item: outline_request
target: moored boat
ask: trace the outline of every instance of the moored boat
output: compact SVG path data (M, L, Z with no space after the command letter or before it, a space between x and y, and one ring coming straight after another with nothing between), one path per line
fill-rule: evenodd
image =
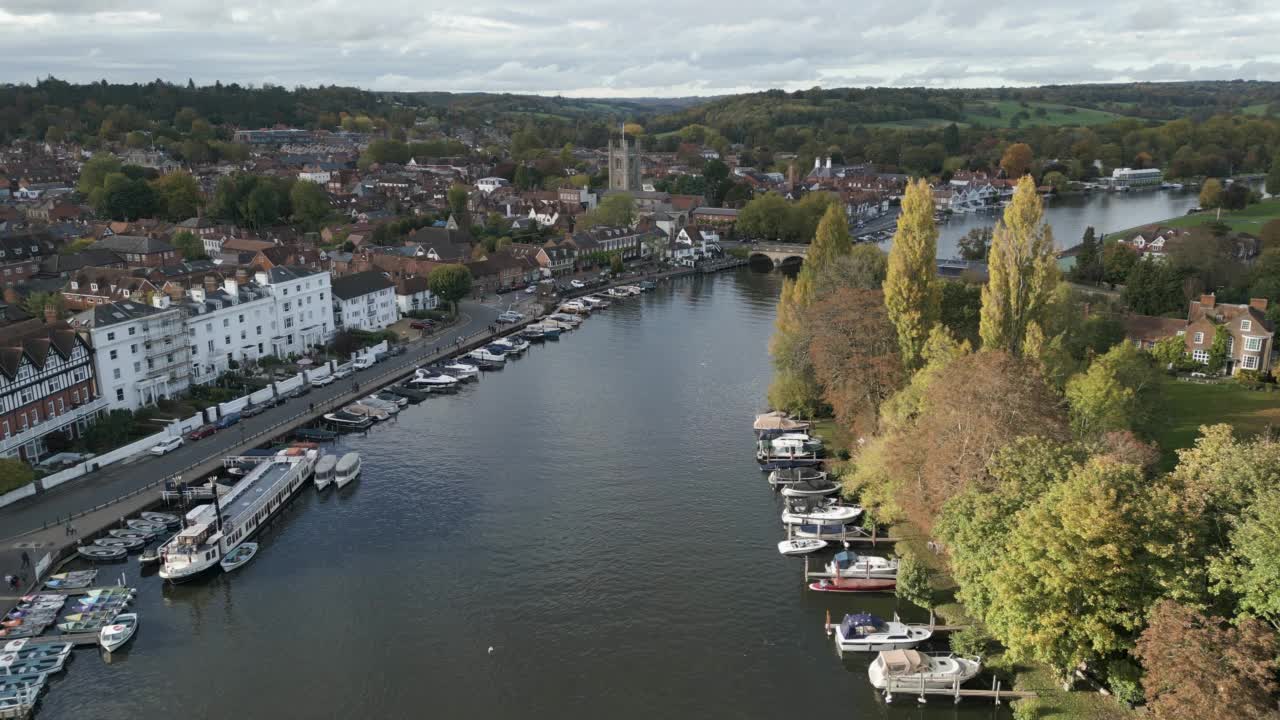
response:
M352 415L368 417L376 421L381 421L389 419L392 415L387 410L369 405L362 402L355 402L344 407L343 411Z
M810 423L793 419L783 411L772 411L756 415L753 425L753 429L759 439L769 439L786 433L801 432L807 431L810 427Z
M475 362L480 367L484 369L499 369L505 365L506 359L505 353L502 353L490 346L486 346L468 352L464 357Z
M843 550L835 555L834 559L827 564L827 571L836 576L843 578L896 578L899 568L898 560L870 555L861 555L850 550Z
M929 627L918 625L909 625L896 620L887 621L867 613L846 614L841 623L834 628L833 636L836 647L842 654L846 652L875 652L911 649L930 639L934 633Z
M440 367L439 372L444 375L455 379L460 382L474 381L479 379L480 368L474 365L458 362L453 362Z
M975 657L960 656L949 653L925 653L910 649L881 651L868 669L868 676L875 689L886 690L901 689L905 691L924 688L937 689L947 689L955 687L976 676L981 670L981 661Z
M336 455L326 454L321 457L317 463L314 471L313 482L318 491L326 488L334 479L335 470L338 459Z
M781 468L772 470L767 477L769 482L773 487L778 488L801 483L811 483L818 482L825 485L826 473L811 467L799 467L797 468Z
M827 547L828 542L824 540L796 538L780 541L778 547L780 554L787 555L802 555L811 553Z
M164 532L168 527L165 523L152 521L143 519L129 519L125 522L129 528L154 534L159 534Z
M826 505L826 506L803 508L792 508L784 511L781 515L781 519L784 524L794 525L834 523L847 524L859 517L863 511L862 507L839 505Z
M456 391L460 381L457 378L429 368L418 368L415 372L415 377L408 381L410 387L433 393L448 392Z
M116 617L113 623L102 628L99 632L99 645L109 653L117 650L132 639L138 627L138 615L134 613L125 613Z
M94 545L101 547L112 548L121 548L127 551L130 551L141 548L146 544L146 540L139 538L133 538L129 539L117 537L102 537L94 540Z
M259 547L257 543L249 542L245 542L236 547L224 556L219 563L223 571L229 573L248 563L256 554Z
M810 583L808 587L812 590L822 592L846 593L857 592L880 592L893 590L896 586L896 580L892 578L876 578L842 578L824 579Z
M168 513L149 511L144 511L139 514L140 518L145 521L155 523L160 523L171 529L175 529L181 526L181 517Z
M332 413L328 413L323 416L324 420L328 422L334 427L340 430L349 431L367 430L374 422L373 418L357 415L341 410Z
M77 554L91 561L100 562L105 562L123 559L128 554L126 549L119 547L104 547L96 545L82 545L77 548Z

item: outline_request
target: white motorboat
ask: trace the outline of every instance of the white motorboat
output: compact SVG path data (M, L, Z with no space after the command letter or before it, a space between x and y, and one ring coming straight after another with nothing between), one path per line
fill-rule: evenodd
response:
M499 365L505 364L506 360L506 354L499 352L490 345L473 350L467 353L465 357L473 358L483 362Z
M825 472L809 467L797 467L793 468L780 468L772 470L767 477L768 483L776 489L790 485L811 481L823 481L827 478Z
M801 525L813 523L824 524L839 523L843 524L850 523L861 515L863 511L862 507L839 505L830 505L805 509L791 509L784 511L781 515L782 523L790 525Z
M576 329L582 322L582 318L576 315L565 313L555 313L547 316L547 319L554 321L561 326L567 329Z
M814 552L827 547L828 543L826 540L792 538L794 539L784 540L778 543L778 549L781 555L802 555Z
M614 298L626 298L631 296L631 293L621 287L615 287L608 290L606 294Z
M881 651L868 670L869 679L874 687L881 690L900 690L906 692L923 688L950 689L975 677L981 670L981 662L978 658L955 655L950 653L924 653L909 649Z
M390 415L397 415L401 408L399 403L379 398L375 393L359 401L363 405L383 410Z
M527 351L531 346L529 342L516 336L511 336L496 340L490 344L506 349L508 354L520 355Z
M619 289L626 291L630 295L636 296L640 295L644 291L639 286L633 285L629 285L625 286L621 286Z
M224 572L231 572L248 563L256 554L259 548L258 543L247 542L239 545L221 559L220 566Z
M932 638L933 632L929 627L918 625L909 625L896 620L886 621L868 613L846 614L843 621L834 628L833 636L835 644L840 653L851 652L874 652L911 649Z
M827 571L836 577L853 578L897 578L899 564L897 560L877 556L861 555L849 550L845 550L836 554L835 558L827 564Z
M784 485L781 490L782 496L790 498L814 498L822 496L836 494L840 488L828 478L827 474L810 470L807 474L803 475L800 480Z
M580 300L575 299L566 302L560 305L558 309L561 313L580 315L588 314L591 308L590 305Z
M419 368L415 373L415 377L407 383L410 387L431 392L448 392L456 389L459 383L458 379L450 375L423 368Z
M391 414L387 410L369 405L362 402L356 402L343 407L343 411L353 415L368 417L376 421L382 421L390 418Z
M313 481L317 490L324 490L334 479L335 471L338 457L330 454L324 454L317 463L314 472Z
M582 297L581 300L588 308L593 310L598 309L604 309L609 307L610 303L603 299L593 295Z
M362 465L360 455L355 452L349 452L342 456L336 465L334 481L338 488L342 488L356 478L360 473Z
M442 366L442 373L463 382L478 379L480 374L480 370L477 366L459 362L455 362Z
M105 626L99 632L99 645L109 653L118 649L131 640L135 634L138 626L139 618L136 613L124 613L117 616L113 623Z

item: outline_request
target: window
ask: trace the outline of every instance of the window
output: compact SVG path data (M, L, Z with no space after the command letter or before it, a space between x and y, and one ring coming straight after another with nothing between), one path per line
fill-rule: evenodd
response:
M229 327L229 318L224 318L223 321L223 327L225 328Z
M72 396L72 401L73 405L80 403L80 395L79 390L74 390Z
M207 332L212 332L212 324L211 322L207 322L205 328Z
M112 349L109 353L109 358L113 360L117 359L118 357L118 352L116 349Z
M118 368L113 368L113 379L119 380L121 377L121 370Z
M294 337L292 334L288 334L290 335L287 335L287 344L292 345L294 342Z
M128 335L131 336L135 335L137 330L136 326L132 326L128 328Z
M27 417L25 414L20 414L18 418L19 420L19 430L21 431L26 430L28 426Z
M293 318L285 318L284 323L284 328L288 329L293 326Z
M1209 351L1199 349L1192 352L1192 359L1202 364L1207 364L1209 360Z
M131 344L131 354L137 354L137 348L138 348L137 344Z
M1241 365L1242 369L1251 370L1256 370L1259 365L1259 360L1257 356L1251 355L1244 355L1241 360Z
M0 429L3 433L3 437L7 438L10 433L9 424L7 419L0 424Z
M134 369L135 373L140 372L141 370L141 363L135 360L134 365Z
M231 344L231 336L227 335L229 336L224 336L224 344L228 346L232 345Z
M283 308L284 312L289 312L291 309L291 302L288 302L284 303Z
M108 332L107 335L107 341L111 341L115 339L115 333L113 332Z
M240 323L244 323L245 319L245 315L243 314L239 314L238 318L238 322Z
M213 352L214 348L214 342L212 339L207 342L207 348L209 352Z
M1251 324L1252 326L1251 320L1245 319L1241 321L1241 325L1240 328L1242 332L1247 332L1251 330Z
M1193 337L1194 344L1198 345L1203 344L1204 338L1204 332L1196 332Z
M262 334L262 327L263 326L260 325L256 326L256 334L259 336L263 335Z
M57 401L58 411L59 414L63 413L65 409L64 400L60 396Z
M198 352L198 348L196 345L192 345L190 349L191 354L193 355L197 353Z
M1262 349L1263 339L1259 337L1245 337L1244 350L1251 352L1260 352Z
M47 401L47 417L54 417L54 404L52 400Z

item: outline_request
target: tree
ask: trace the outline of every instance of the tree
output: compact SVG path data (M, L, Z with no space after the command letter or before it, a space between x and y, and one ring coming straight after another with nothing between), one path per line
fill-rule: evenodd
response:
M1236 182L1231 184L1222 192L1220 202L1222 209L1233 210L1243 210L1253 199L1253 193L1249 186L1241 182Z
M170 244L179 251L184 260L190 261L208 258L202 241L191 232L187 230L182 230L175 233L170 240Z
M145 217L153 217L159 212L161 203L159 196L147 181L140 178L134 179L121 172L107 175L102 186L94 190L90 195L90 202L99 215L118 220L134 220Z
M1230 532L1230 549L1224 556L1213 561L1210 572L1216 583L1216 591L1239 597L1239 607L1244 612L1259 616L1275 626L1280 626L1280 536L1274 529L1280 525L1280 490L1268 488L1260 492L1247 507Z
M455 218L461 224L467 224L469 220L468 206L469 190L465 185L457 184L453 184L447 192L447 200L449 207Z
M1155 360L1159 363L1160 367L1168 369L1181 361L1185 354L1185 339L1180 336L1169 336L1158 341L1148 351Z
M1059 279L1052 233L1047 224L1042 223L1043 207L1034 182L1028 175L1019 180L1012 202L994 229L988 264L989 280L984 288L980 332L984 349L1002 349L1018 355L1022 350L1028 326L1041 320L1045 309L1056 288Z
M1118 242L1110 242L1105 245L1103 253L1103 277L1104 281L1113 285L1125 283L1132 269L1139 259L1137 251L1128 245Z
M0 458L0 494L28 485L34 480L34 472L30 465L15 458Z
M581 228L588 228L599 225L606 226L629 227L635 218L635 205L634 198L628 193L612 193L601 200L595 209L580 216L574 226Z
M1223 190L1221 182L1215 178L1209 178L1204 181L1199 194L1199 203L1201 208L1206 210L1220 207L1221 203Z
M946 152L954 154L960 151L961 147L961 140L958 126L954 122L947 125L944 130L943 139L943 145Z
M895 553L898 557L899 564L895 592L898 598L912 603L924 609L931 610L935 607L929 569L906 543L898 543L895 547Z
M1208 373L1217 374L1224 370L1228 356L1228 346L1231 341L1231 334L1225 325L1217 325L1215 329L1214 337L1209 352L1209 357L1206 366Z
M790 204L778 193L770 192L752 199L740 212L735 227L738 233L748 238L772 241L782 239L790 210Z
M852 240L848 230L847 219L842 207L836 202L827 207L818 225L805 257L805 265L811 275L815 276L839 257L848 256L852 250Z
M452 312L456 315L458 301L467 296L472 286L472 276L470 270L463 265L455 264L446 264L432 270L428 276L428 286L431 292L443 301L450 304Z
M303 225L312 230L320 227L330 216L332 211L329 202L328 195L321 186L315 183L306 181L296 181L290 190L289 195L294 217L298 219Z
M109 153L97 153L83 165L77 184L77 191L87 196L104 185L107 176L121 171L121 164L119 159Z
M970 261L985 261L988 256L992 235L992 228L988 227L972 229L958 241L958 248L962 259Z
M1265 184L1265 189L1267 193L1273 196L1280 196L1280 153L1273 160L1271 167L1266 177Z
M924 343L938 319L940 294L936 281L936 244L938 233L934 221L932 192L926 181L921 179L908 185L902 201L902 207L889 255L887 274L884 286L886 307L898 334L900 353L905 366L912 370L919 366Z
M1084 232L1071 273L1073 279L1083 282L1098 282L1104 277L1103 264L1101 250L1093 227L1089 225Z
M707 200L714 206L719 206L723 203L725 195L732 183L729 179L729 170L726 164L718 159L711 159L703 167L702 176L705 182L705 192Z
M181 221L195 216L201 204L201 197L198 182L188 173L179 171L166 174L157 179L152 185L158 195L162 211L167 219L174 221Z
M877 290L882 287L887 271L887 255L873 244L858 244L853 246L850 252L833 258L814 273L815 296L822 297L843 287Z
M859 433L873 432L881 403L900 387L904 379L896 332L888 317L881 291L862 289L839 287L810 307L806 317L810 332L809 353L816 376L820 379L824 399L831 407L838 423Z
M621 254L615 252L610 254L610 271L615 275L621 274L625 269Z
M1042 180L1043 184L1050 186L1054 192L1060 194L1067 190L1068 183L1068 179L1062 172L1056 171L1052 171L1045 174Z
M1052 666L1064 677L1079 664L1125 650L1142 624L1148 607L1159 597L1161 582L1171 570L1162 555L1160 541L1178 521L1161 513L1159 507L1148 501L1147 481L1139 468L1105 458L1096 458L1073 470L1067 480L1051 488L1035 503L1021 512L1008 538L998 567L990 576L991 603L984 619L1014 661L1037 660Z
M1274 695L1277 689L1275 677L1277 645L1275 632L1254 618L1238 618L1233 625L1220 617L1204 616L1191 607L1169 600L1165 600L1156 605L1134 651L1145 672L1143 683L1148 711L1157 720L1198 720L1219 715L1227 707L1232 717L1248 720L1263 720L1275 717Z
M35 291L28 295L22 306L25 311L36 318L44 318L45 308L49 306L53 307L58 317L62 317L65 311L65 303L62 293L54 293Z
M1027 174L1030 168L1033 156L1031 147L1025 143L1014 143L1007 147L1001 157L1000 166L1007 178L1020 178Z

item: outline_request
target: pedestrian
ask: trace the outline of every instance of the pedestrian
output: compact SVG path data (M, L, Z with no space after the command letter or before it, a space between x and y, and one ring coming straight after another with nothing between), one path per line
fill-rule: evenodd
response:
M78 531L74 524L69 524L70 533L72 537L76 537L78 535Z

